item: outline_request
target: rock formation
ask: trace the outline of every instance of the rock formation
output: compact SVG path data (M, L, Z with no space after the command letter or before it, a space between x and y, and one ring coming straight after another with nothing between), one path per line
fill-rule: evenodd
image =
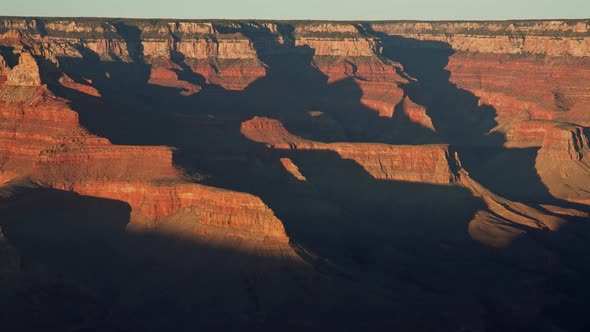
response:
M28 53L20 53L19 64L9 71L1 93L0 159L2 163L1 184L18 177L28 177L42 186L77 192L84 195L116 199L129 203L133 210L133 219L136 223L151 225L161 217L166 217L180 213L191 213L195 223L195 235L200 232L200 226L224 229L223 233L232 233L236 236L264 241L289 242L282 225L267 206L255 196L229 191L225 191L187 182L173 166L171 148L163 146L158 147L113 145L106 139L91 135L79 125L78 114L68 107L65 100L58 98L44 87L39 86L39 70L33 57Z
M536 164L539 176L550 192L554 196L566 200L588 204L590 197L587 188L589 188L589 178L590 167L588 161L590 149L589 151L588 139L582 127L569 125L562 125L550 128L546 134L541 148L538 153L536 160Z
M454 157L446 145L415 145L417 146L356 143L323 143L306 140L289 133L278 120L258 117L242 123L242 133L251 140L266 144L275 149L283 149L321 151L326 150L336 152L341 158L353 160L364 168L370 175L379 180L392 180L446 185L454 183L456 179L453 171L459 167L458 161Z
M21 86L37 86L41 85L41 81L39 75L39 69L35 60L30 53L22 53L19 57L19 61L17 65L13 68L7 71L6 76L6 83L4 83L8 85Z

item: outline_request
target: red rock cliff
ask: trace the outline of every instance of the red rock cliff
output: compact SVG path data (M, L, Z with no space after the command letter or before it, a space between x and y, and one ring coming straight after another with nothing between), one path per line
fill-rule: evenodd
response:
M77 113L42 85L52 77L64 86L97 98L102 97L96 83L86 77L67 77L59 67L89 57L110 64L131 63L145 65L149 85L173 88L182 96L200 97L201 91L233 91L235 96L250 93L249 89L271 74L273 57L309 56L309 65L328 92L342 84L349 89L337 96L332 108L387 125L380 129L386 134L403 126L427 132L436 137L440 124L428 108L429 94L418 99L408 95L407 85L421 83L405 71L404 65L385 57L383 40L393 36L421 42L442 42L435 45L452 51L445 68L450 74L450 85L472 94L479 104L492 106L497 127L485 129L503 135L502 147L541 147L537 163L539 174L555 197L571 197L544 179L557 179L560 169L546 166L551 154L580 166L581 159L569 149L583 139L562 138L561 122L580 127L572 137L580 137L590 121L587 110L590 106L588 79L589 33L587 21L479 22L392 22L374 23L260 22L141 20L100 20L3 18L0 22L0 43L12 51L0 60L0 159L2 182L25 175L52 186L98 195L108 195L129 202L135 212L150 218L177 213L195 204L211 210L219 209L223 217L199 216L200 220L220 226L229 214L222 206L235 193L237 205L249 217L238 218L232 226L256 229L285 240L281 225L264 204L255 197L232 192L218 192L200 185L188 186L172 164L171 148L112 145L107 139L95 136L80 127ZM449 185L457 182L458 160L447 144L408 145L346 142L326 143L290 134L277 119L259 118L244 122L241 113L225 116L207 115L216 121L241 121L241 133L251 141L267 144L275 149L328 150L337 153L341 158L354 160L376 179ZM306 179L293 162L283 158L282 163L297 179ZM326 120L335 131L345 132L343 120L333 120L341 113ZM249 219L266 220L275 227L272 232ZM212 202L192 198L197 192L215 197ZM190 123L197 128L206 128L203 123ZM582 183L577 193L588 189Z
M324 150L336 152L341 158L353 160L364 168L370 175L379 180L390 180L448 185L454 183L456 179L454 172L460 165L446 145L398 145L355 143L325 143L306 140L289 133L279 121L266 118L257 117L242 124L241 131L243 135L256 142L264 143L273 148L280 149L323 151Z
M85 195L119 200L129 203L133 212L133 222L151 227L160 219L180 215L193 220L195 236L213 233L247 240L287 244L288 240L283 227L272 211L257 196L190 183L181 176L172 163L172 149L164 146L131 146L113 145L108 140L90 134L80 126L77 113L71 110L64 100L55 96L43 86L39 86L39 70L33 57L27 53L20 53L18 66L2 71L7 77L0 86L0 184L25 176L43 186L72 191Z
M582 127L570 125L559 125L549 129L544 139L543 144L537 155L536 162L536 168L539 175L543 182L554 196L562 199L586 204L590 203L590 196L587 190L590 186L590 147L588 142L588 138Z

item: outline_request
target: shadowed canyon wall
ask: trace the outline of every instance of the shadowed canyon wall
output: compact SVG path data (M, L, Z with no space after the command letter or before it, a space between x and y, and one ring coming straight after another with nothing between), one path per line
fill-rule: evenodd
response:
M590 178L588 134L590 111L590 21L424 22L304 22L30 18L0 18L0 286L0 307L12 331L39 328L105 330L194 330L197 326L210 329L298 330L503 331L586 331L590 323L581 312L589 303L588 275ZM41 313L33 320L25 318L28 310Z

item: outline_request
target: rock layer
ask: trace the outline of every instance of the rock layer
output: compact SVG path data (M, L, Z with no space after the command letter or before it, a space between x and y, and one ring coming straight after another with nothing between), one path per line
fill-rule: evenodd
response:
M289 133L284 127L280 121L266 118L256 117L242 124L241 132L251 140L262 143L279 150L289 150L332 151L337 153L341 158L353 160L364 168L370 175L379 180L391 180L449 185L456 180L453 172L459 167L459 163L446 145L398 145L355 143L325 143L306 140Z
M536 160L536 166L539 176L550 192L554 196L565 200L587 204L590 202L590 195L587 189L590 188L590 167L589 162L590 148L588 144L588 139L582 127L569 125L562 125L550 128L546 134L541 148L538 153Z
M402 35L420 40L435 41L441 41L449 45L453 50L477 53L516 54L528 53L555 56L569 55L574 56L588 56L590 39L588 29L588 23L583 21L557 21L513 21L481 22L454 22L384 23L372 24L375 30L385 32L392 35Z
M159 219L182 213L193 217L196 236L204 226L225 234L249 240L266 242L289 243L281 223L260 199L251 195L190 183L182 177L172 163L172 149L164 146L157 147L113 145L106 139L91 135L79 125L78 114L70 109L64 100L56 97L44 87L33 86L30 77L39 77L38 67L29 53L21 53L19 63L12 71L26 69L31 73L15 75L0 86L0 163L1 171L0 184L17 177L29 177L38 184L56 189L67 190L90 196L120 200L128 203L133 208L133 222L152 226Z
M476 95L479 105L491 105L496 113L494 131L504 134L506 147L542 147L537 164L541 178L555 178L560 171L542 165L555 148L548 148L559 122L587 125L588 92L583 78L587 75L588 25L582 21L419 23L395 22L373 23L302 23L246 22L146 21L2 18L0 26L0 41L5 47L0 67L2 90L2 162L5 178L33 174L41 181L63 188L71 188L84 181L181 181L172 163L172 150L165 147L114 146L107 140L90 134L79 127L77 114L41 85L45 81L62 86L101 99L100 87L87 77L70 78L59 70L73 61L96 59L108 64L121 63L145 64L148 71L147 84L180 90L181 97L198 96L203 90L220 88L227 91L245 91L257 81L273 75L273 62L299 55L324 76L326 91L348 91L335 103L323 101L317 105L332 107L332 117L319 116L337 132L348 125L354 125L361 106L374 113L362 115L376 123L389 118L398 138L407 135L403 128L408 122L436 136L437 123L422 99L408 96L407 85L417 80L405 72L403 65L385 57L383 51L385 39L393 37L421 43L426 47L453 49L447 67L451 83ZM290 134L278 121L258 118L241 124L242 132L248 139L280 149L336 152L341 158L354 160L376 179L444 184L455 183L459 162L446 144L413 146L392 144L322 143ZM389 124L376 134L364 129L336 136L389 138ZM305 178L288 159L282 159L283 166L300 180ZM412 141L429 141L420 134ZM581 161L567 154L574 163ZM149 163L151 168L140 166Z

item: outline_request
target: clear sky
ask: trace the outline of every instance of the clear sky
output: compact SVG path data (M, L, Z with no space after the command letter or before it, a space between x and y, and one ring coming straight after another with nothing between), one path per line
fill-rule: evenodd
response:
M222 19L314 19L337 20L451 20L466 19L480 20L485 19L590 18L590 0L290 0L286 1L282 0L0 0L0 16L75 16L112 17L188 18L197 19L217 18Z

